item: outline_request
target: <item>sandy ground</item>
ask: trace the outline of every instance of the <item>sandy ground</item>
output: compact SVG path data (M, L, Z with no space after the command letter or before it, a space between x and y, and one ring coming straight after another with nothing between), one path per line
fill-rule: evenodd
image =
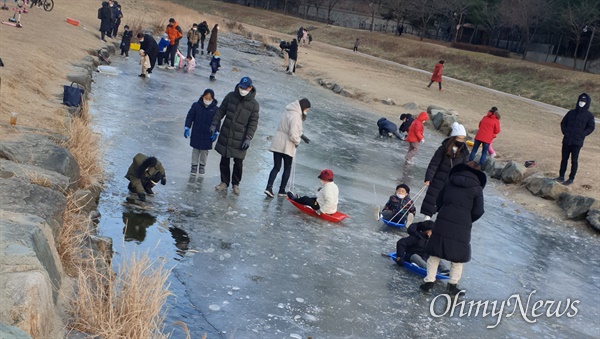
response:
M363 55L314 41L310 47L300 49L298 75L316 84L315 79L322 78L333 81L361 95L360 101L383 116L394 119L404 112L417 113L433 103L457 111L469 131L475 129L480 119L491 106L498 106L502 115L502 131L493 144L501 159L536 160L536 170L556 176L560 160L561 135L559 125L561 117L531 103L451 81L445 81L443 91L425 88L429 76L412 71ZM0 24L0 53L5 65L0 71L2 86L0 90L0 122L8 122L10 112L19 112L19 124L36 127L42 127L61 132L65 131L66 113L62 106L62 85L68 84L65 77L70 67L88 53L88 49L98 49L104 45L99 39L99 21L96 16L100 1L83 0L57 4L51 13L35 8L22 15L23 28L19 29ZM150 0L134 0L123 3L124 18L122 24L137 25L146 29L164 22L172 16L178 19L184 31L200 19L208 21L211 27L215 22L225 23L225 19L199 13L169 2ZM572 191L600 199L599 181L600 177L600 130L588 137L580 157L580 169ZM391 98L401 105L408 102L416 102L420 108L410 111L398 106L386 106L379 101L385 98ZM245 25L246 29L263 35L291 39L283 34ZM68 16L82 21L79 27L71 26L64 21ZM222 31L227 31L226 25L221 24ZM599 105L593 101L592 110ZM0 14L10 15L8 11Z

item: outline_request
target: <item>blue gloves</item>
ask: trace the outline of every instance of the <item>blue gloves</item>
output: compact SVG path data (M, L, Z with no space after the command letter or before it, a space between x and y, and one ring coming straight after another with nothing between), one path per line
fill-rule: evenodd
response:
M248 139L246 138L243 142L241 146L242 151L243 150L247 150L250 146L250 139Z
M190 129L189 127L185 127L184 132L184 138L188 138L190 135Z
M219 134L218 130L217 132L213 133L210 138L211 142L213 142L218 138Z

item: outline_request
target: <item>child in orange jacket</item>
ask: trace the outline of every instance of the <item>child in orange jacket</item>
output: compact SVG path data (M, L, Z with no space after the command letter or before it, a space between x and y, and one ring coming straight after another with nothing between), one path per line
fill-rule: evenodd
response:
M418 116L409 127L408 134L406 141L409 142L409 148L407 153L405 157L406 163L410 165L414 164L412 158L417 154L420 143L424 143L424 127L423 123L429 119L427 112L421 112Z

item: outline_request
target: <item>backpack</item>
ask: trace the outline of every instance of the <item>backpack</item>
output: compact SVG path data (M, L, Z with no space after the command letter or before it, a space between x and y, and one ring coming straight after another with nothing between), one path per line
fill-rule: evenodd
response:
M101 12L102 8L99 8L98 11L98 19L102 20L100 19L102 19L102 15Z

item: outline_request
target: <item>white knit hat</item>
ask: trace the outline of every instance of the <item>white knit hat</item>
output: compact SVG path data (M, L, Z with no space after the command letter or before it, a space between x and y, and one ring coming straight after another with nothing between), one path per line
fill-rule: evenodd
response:
M466 136L467 134L464 126L461 124L457 122L454 122L452 125L451 137L458 136Z

